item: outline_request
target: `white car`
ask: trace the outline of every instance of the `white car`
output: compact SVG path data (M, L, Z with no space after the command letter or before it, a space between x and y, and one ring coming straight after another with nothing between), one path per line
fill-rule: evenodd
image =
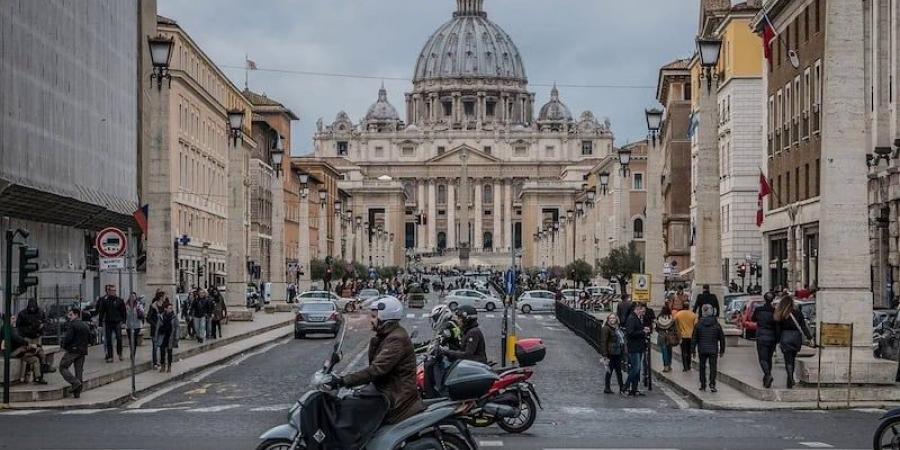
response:
M516 308L526 314L530 313L533 311L553 311L555 307L555 300L556 294L548 291L535 290L537 291L528 291L522 294L517 301Z
M479 309L483 309L487 311L493 311L503 306L500 299L483 293L473 289L459 289L450 292L446 297L444 302L450 309L454 310L458 307L464 305L469 305Z
M571 302L577 301L582 290L576 289L563 289L561 292L563 296L564 300Z
M370 288L360 290L358 297L362 308L364 309L368 308L373 301L381 297L381 293L377 290L379 289Z
M344 312L352 312L358 310L358 300L351 298L342 298L332 292L326 291L307 291L300 294L295 297L295 303L301 303L305 301L315 301L330 300L334 302L338 310Z

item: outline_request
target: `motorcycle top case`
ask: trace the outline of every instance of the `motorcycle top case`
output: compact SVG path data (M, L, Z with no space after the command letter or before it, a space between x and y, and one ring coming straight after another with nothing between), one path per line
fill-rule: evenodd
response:
M516 358L520 366L526 367L535 365L546 357L546 348L543 342L540 338L529 338L517 341L515 349Z
M444 385L451 400L460 400L475 399L487 394L494 383L499 377L487 365L467 360L462 360L452 365L444 381Z

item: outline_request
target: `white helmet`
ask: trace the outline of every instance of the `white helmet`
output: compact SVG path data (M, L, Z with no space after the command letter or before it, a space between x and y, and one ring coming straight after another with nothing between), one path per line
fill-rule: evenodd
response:
M400 320L403 318L404 308L401 302L396 298L392 296L384 296L373 302L372 303L370 309L373 311L377 312L377 317L379 321Z

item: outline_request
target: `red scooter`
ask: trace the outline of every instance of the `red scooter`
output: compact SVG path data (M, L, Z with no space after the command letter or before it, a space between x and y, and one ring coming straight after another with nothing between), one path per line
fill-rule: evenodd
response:
M500 378L493 383L487 394L479 399L476 406L463 418L471 425L477 427L487 427L495 423L508 433L522 433L528 430L536 420L537 409L543 407L533 385L529 380L533 374L531 367L543 360L546 354L546 349L541 339L537 338L518 340L516 347L516 355L519 366L494 369ZM417 366L417 383L420 393L425 393L425 374L424 363ZM488 412L483 407L488 404L508 406L502 409L490 408ZM432 354L428 358L443 358Z

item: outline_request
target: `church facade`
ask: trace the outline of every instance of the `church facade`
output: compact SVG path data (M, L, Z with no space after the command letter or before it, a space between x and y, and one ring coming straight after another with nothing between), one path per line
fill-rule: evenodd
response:
M459 0L452 18L433 33L417 57L411 91L405 94L405 112L401 115L389 101L383 85L366 115L357 122L341 111L329 125L319 120L314 140L315 156L333 165L344 176L339 187L351 196L342 206L343 239L348 240L337 257L378 265L405 265L408 256L418 255L453 266L457 249L465 246L471 249L471 265L509 265L513 249L524 266L539 265L535 252L538 231L562 219L586 189L585 181L592 168L617 157L609 120L598 120L590 110L573 117L555 85L548 100L540 106L529 88L523 58L510 36L488 18L481 0Z

